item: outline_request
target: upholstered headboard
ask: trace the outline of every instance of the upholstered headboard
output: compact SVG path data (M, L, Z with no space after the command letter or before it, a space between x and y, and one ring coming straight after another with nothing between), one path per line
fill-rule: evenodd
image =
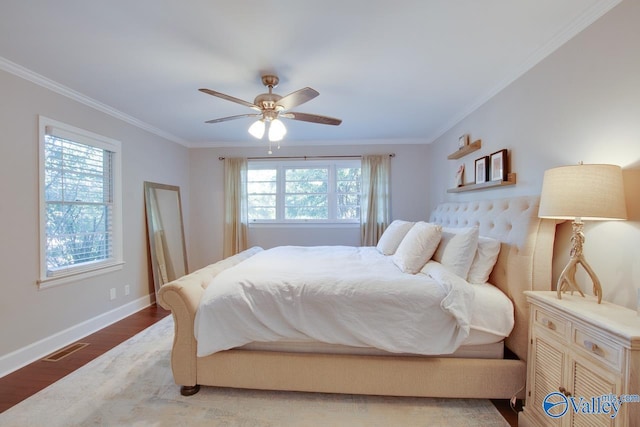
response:
M524 361L527 357L527 349L529 314L528 304L523 293L526 290L551 290L552 260L556 221L538 219L539 196L528 196L515 198L464 202L448 202L440 204L431 214L430 221L449 227L458 227L479 226L480 235L501 240L502 245L499 257L490 277L490 282L501 289L514 302L515 312L515 325L511 334L506 340L506 346Z

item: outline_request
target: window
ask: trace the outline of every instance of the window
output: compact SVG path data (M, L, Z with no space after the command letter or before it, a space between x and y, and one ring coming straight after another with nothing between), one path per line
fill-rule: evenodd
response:
M120 143L116 141L42 117L40 117L40 203L41 267L39 284L41 288L63 283L70 280L88 276L104 270L110 271L122 265L121 252L120 166Z
M360 193L361 181L359 160L299 161L250 161L248 169L248 216L250 221L256 223L360 223Z

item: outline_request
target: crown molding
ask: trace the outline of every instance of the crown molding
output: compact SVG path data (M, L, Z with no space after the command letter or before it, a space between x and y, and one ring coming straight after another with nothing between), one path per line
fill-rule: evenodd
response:
M0 57L0 69L73 100L144 130L163 138L181 145L187 147L189 146L188 142L178 137L153 126L85 95L30 70L5 58Z
M508 72L505 77L498 84L461 110L430 136L424 139L421 143L430 143L435 141L536 65L572 38L623 1L621 0L601 0L575 19L545 44L538 49L519 65ZM0 56L0 69L8 72L99 111L163 138L189 148L202 147L222 147L231 145L228 141L210 142L201 142L187 141L80 93L8 60ZM417 143L408 141L409 144ZM350 143L358 143L350 140ZM369 141L362 143L373 143Z
M420 138L405 138L403 139L365 139L343 140L282 140L281 146L297 147L318 146L343 146L348 145L352 146L357 145L424 145L428 143L426 139ZM253 140L239 141L235 140L233 141L211 141L193 142L188 145L189 148L252 148L267 147L269 144L268 140ZM271 143L274 148L278 143Z

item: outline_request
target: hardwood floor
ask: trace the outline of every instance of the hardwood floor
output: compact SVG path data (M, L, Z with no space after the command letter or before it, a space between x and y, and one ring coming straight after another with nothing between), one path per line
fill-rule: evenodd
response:
M78 341L89 345L76 352L69 355L56 362L52 362L40 360L32 363L0 379L0 413L50 385L138 333L170 314L170 312L155 305L153 305Z
M517 427L518 425L517 417L517 413L511 408L509 399L492 399L491 401L505 419L510 425L512 427ZM521 410L521 408L518 409Z
M80 350L67 356L56 362L52 362L41 360L34 362L0 379L0 414L25 399L50 385L138 333L170 314L170 312L153 305L80 340L77 342L90 344ZM508 400L492 400L493 403L512 427L517 427L517 415L510 407Z

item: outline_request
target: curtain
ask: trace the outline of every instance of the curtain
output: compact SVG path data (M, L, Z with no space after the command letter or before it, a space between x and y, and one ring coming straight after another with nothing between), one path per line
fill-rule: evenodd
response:
M362 176L362 190L363 196L361 202L361 246L375 246L384 231L390 222L390 155L367 155L362 158L361 170Z
M223 257L225 258L247 249L247 230L248 226L247 203L247 158L225 158L224 163L224 179L225 199L224 208L225 214L224 223L223 246Z

